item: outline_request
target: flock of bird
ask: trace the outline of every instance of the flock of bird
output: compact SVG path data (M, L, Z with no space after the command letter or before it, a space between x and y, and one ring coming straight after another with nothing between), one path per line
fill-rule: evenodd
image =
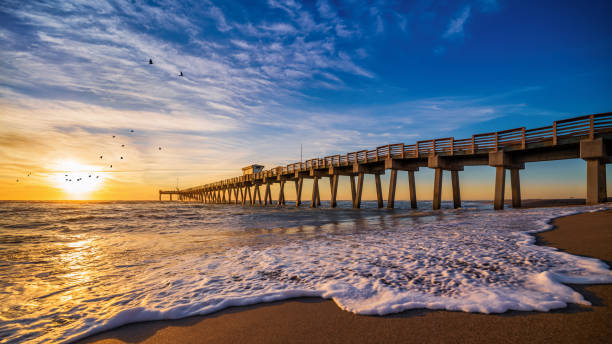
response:
M88 178L92 178L94 175L96 180L100 177L97 175L90 174L89 173ZM66 183L67 182L71 182L74 180L71 178L65 178ZM180 71L178 75L179 77L183 77L184 75L182 71ZM98 159L103 160L104 159L104 155L100 155ZM26 177L30 177L32 173L31 172L27 172ZM153 60L149 58L149 64L151 65L153 64ZM74 181L78 182L84 179L82 178L78 178ZM130 133L134 133L134 129L130 129L129 131ZM112 138L114 139L118 136L116 135L112 135ZM125 144L121 144L121 148L125 148ZM120 156L120 160L124 160L124 156ZM113 164L109 164L109 168L113 168ZM163 147L158 147L158 150L161 151ZM66 173L64 177L68 177L70 176ZM17 182L21 181L17 177L16 182Z

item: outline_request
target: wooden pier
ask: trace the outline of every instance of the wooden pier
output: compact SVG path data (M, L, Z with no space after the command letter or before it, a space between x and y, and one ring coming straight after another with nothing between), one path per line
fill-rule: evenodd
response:
M330 206L335 207L339 179L345 175L350 181L353 208L360 208L365 174L374 174L378 207L384 207L380 175L390 170L390 180L387 201L387 208L394 207L398 171L408 171L411 208L417 208L415 174L422 167L435 169L433 197L433 209L440 209L443 171L451 171L453 202L455 208L461 207L459 173L466 166L490 166L496 169L494 200L494 209L503 209L506 171L510 169L510 179L512 194L512 207L521 207L520 170L525 168L525 163L579 158L586 161L586 203L590 205L607 201L606 182L606 164L611 163L612 141L612 112L554 121L551 126L529 129L524 127L489 133L476 134L464 139L445 138L422 141L411 144L397 143L378 147L372 150L365 150L305 161L228 179L204 185L179 190L159 191L159 200L164 194L177 196L177 200L186 200L203 202L248 205L285 205L284 187L287 182L293 182L296 190L296 206L301 206L302 188L304 178L313 179L311 207L320 207L319 179L329 178L331 193ZM272 200L271 187L272 183L279 183L280 189L276 203ZM264 194L263 201L261 195L261 187Z

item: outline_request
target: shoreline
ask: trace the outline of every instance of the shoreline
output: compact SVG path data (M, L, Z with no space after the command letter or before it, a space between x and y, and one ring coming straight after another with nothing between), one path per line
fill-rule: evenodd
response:
M582 342L605 343L612 335L612 284L584 285L566 284L591 302L592 306L570 304L565 308L544 313L511 311L500 314L486 314L418 309L382 316L357 315L343 311L332 301L319 298L302 298L238 307L233 307L204 316L196 316L175 320L165 320L130 324L83 339L77 343L161 343L180 342L185 343L258 342L404 342L408 341L421 342L514 342L519 341L542 342ZM612 231L608 228L612 221L612 209L600 212L575 214L557 218L551 221L554 227L549 230L533 234L536 245L548 245L569 253L597 258L609 264L612 260Z

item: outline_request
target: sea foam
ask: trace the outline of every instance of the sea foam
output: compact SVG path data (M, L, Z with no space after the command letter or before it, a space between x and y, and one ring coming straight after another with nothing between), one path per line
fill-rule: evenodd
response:
M177 318L215 312L225 308L306 296L331 299L342 309L353 313L382 315L418 308L487 313L501 313L509 310L542 311L565 307L569 303L590 305L581 295L562 283L612 283L612 272L606 264L596 259L571 255L551 247L535 246L531 233L551 229L550 219L579 212L610 209L610 206L530 209L498 211L484 210L448 210L411 216L410 211L371 211L357 218L350 210L338 210L338 214L322 210L303 210L320 217L319 222L304 226L283 227L287 210L261 209L239 215L229 213L222 216L265 216L273 223L267 229L243 228L239 233L216 231L228 237L241 236L240 244L222 245L223 240L213 241L215 249L187 250L176 235L177 250L155 256L155 250L143 249L147 242L133 243L137 239L153 238L120 230L106 237L105 255L113 260L114 268L105 270L93 279L76 278L53 290L54 294L34 296L27 287L23 291L30 296L14 294L4 297L0 327L7 342L26 340L34 342L69 341L131 322ZM29 298L41 306L27 315L5 310ZM141 248L143 253L131 263L115 252ZM58 307L57 302L70 295L69 307ZM42 283L52 277L42 277L31 282ZM284 219L277 223L269 218L275 216ZM190 212L211 211L205 207Z

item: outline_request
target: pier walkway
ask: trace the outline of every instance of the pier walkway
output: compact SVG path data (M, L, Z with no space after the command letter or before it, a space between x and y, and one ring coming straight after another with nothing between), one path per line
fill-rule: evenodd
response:
M319 180L328 177L331 190L330 206L335 208L339 178L344 175L350 179L353 208L360 208L365 174L374 174L378 207L384 207L380 176L390 170L390 179L387 201L387 208L394 207L398 171L408 171L411 208L417 208L415 174L421 167L434 168L433 210L441 207L443 171L450 171L454 208L461 207L459 173L466 166L490 166L496 169L494 200L494 209L503 209L506 171L510 170L510 178L513 207L521 207L520 170L525 168L525 163L532 162L580 158L586 161L586 204L597 204L607 200L606 183L606 164L611 163L612 141L612 112L554 121L552 125L528 130L524 127L489 133L476 134L467 139L444 138L421 141L411 144L400 143L384 145L372 150L364 150L309 160L199 186L177 190L159 190L159 200L164 194L177 196L177 200L189 200L210 203L223 203L247 205L285 205L284 187L287 182L294 182L297 197L296 205L301 206L302 187L304 178L313 179L311 207L320 207ZM280 184L280 190L274 203L271 191L272 183ZM264 195L262 200L261 187Z

